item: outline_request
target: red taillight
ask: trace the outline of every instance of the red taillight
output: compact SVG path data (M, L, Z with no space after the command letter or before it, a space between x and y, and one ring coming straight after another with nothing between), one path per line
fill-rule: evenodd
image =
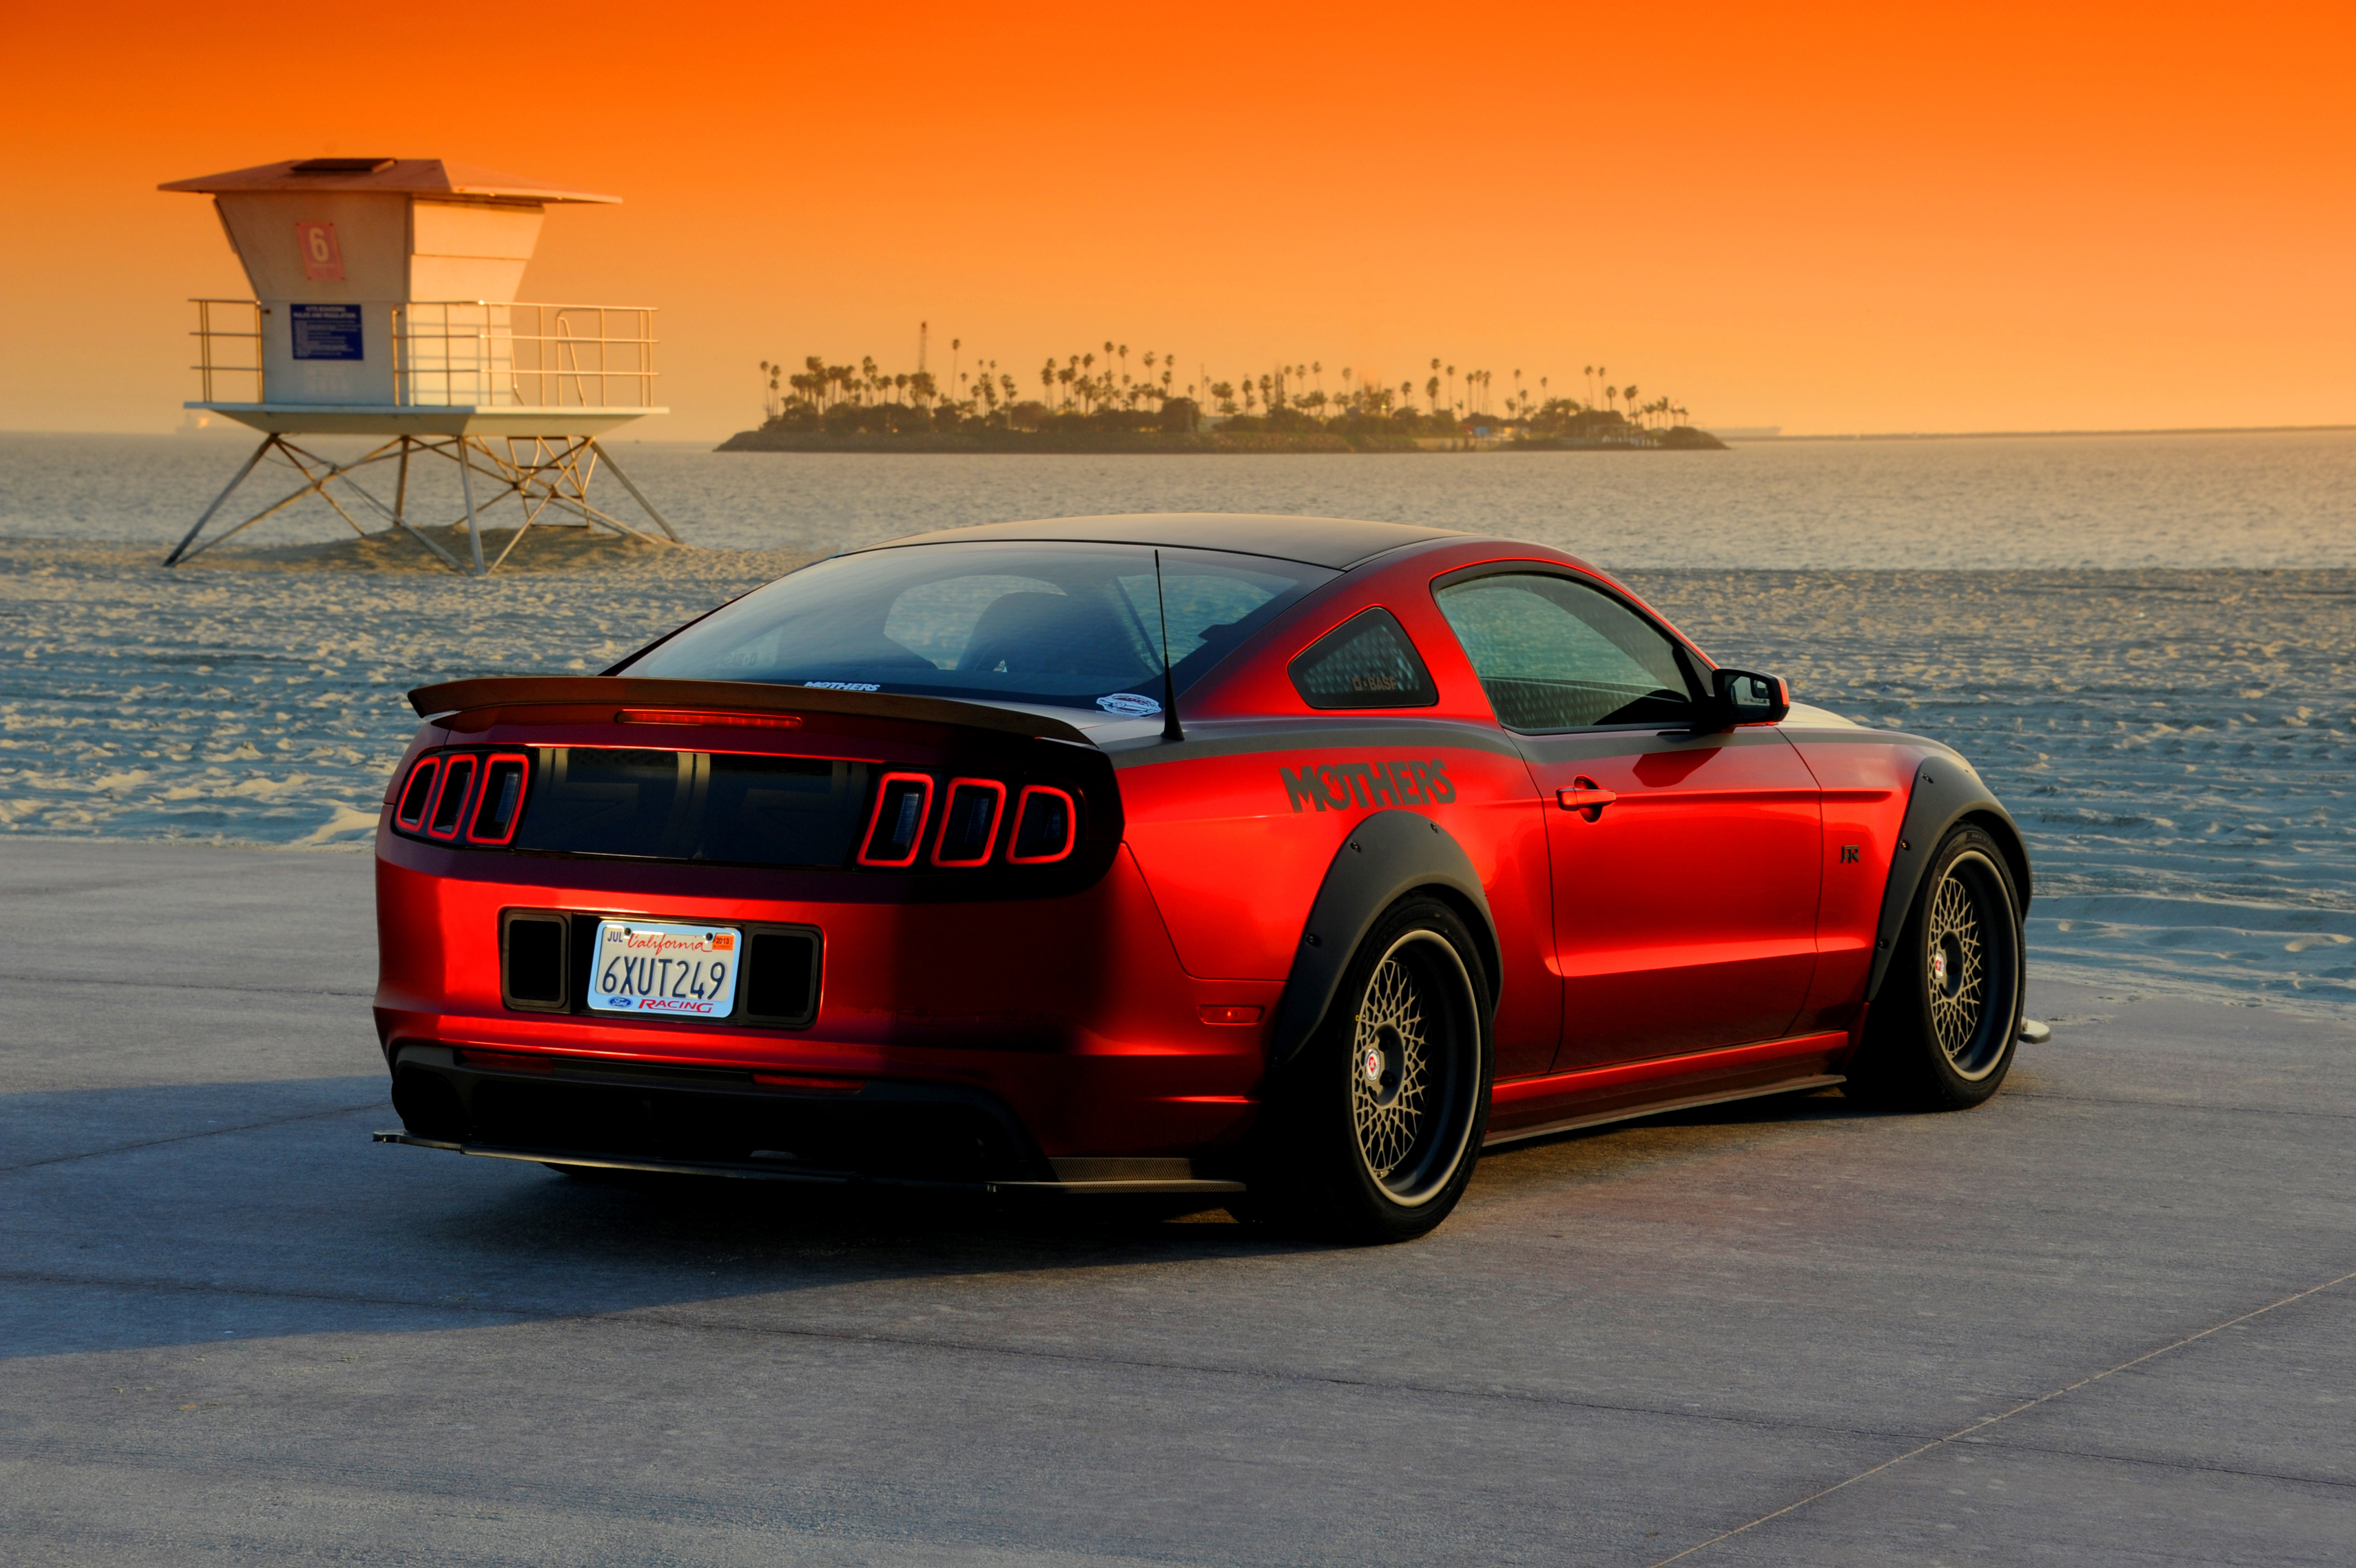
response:
M988 863L1005 804L1006 786L995 780L969 778L952 779L932 854L933 865L947 866L974 866Z
M425 822L441 767L441 758L434 757L420 758L412 768L396 807L394 819L397 826L413 832L422 829Z
M921 847L924 823L930 805L934 786L931 776L920 773L894 772L884 774L878 786L875 803L858 859L860 865L873 866L906 866L914 864Z
M484 786L477 793L477 803L472 814L467 837L471 843L503 846L513 840L520 816L529 770L529 760L522 753L493 754L484 762Z
M803 720L798 715L728 711L706 711L674 709L628 708L617 711L613 717L616 723L672 725L786 729L801 728Z
M477 771L477 757L461 754L446 757L440 788L436 792L426 832L434 838L453 839L457 836Z
M1024 788L1018 800L1015 824L1006 858L1011 865L1051 864L1067 857L1076 846L1076 806L1072 794L1059 788L1034 785Z

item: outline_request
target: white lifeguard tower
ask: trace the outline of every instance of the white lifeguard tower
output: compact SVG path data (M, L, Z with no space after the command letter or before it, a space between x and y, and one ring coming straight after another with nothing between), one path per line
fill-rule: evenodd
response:
M209 194L255 295L252 300L196 299L201 396L186 408L227 416L263 433L262 444L166 561L173 566L307 497L318 495L365 538L369 532L329 487L430 550L455 571L480 575L498 568L533 524L595 528L677 544L679 537L596 438L627 421L669 411L653 404L653 309L643 306L532 305L514 299L549 204L616 202L620 199L431 158L322 157L287 161L162 185L160 190ZM410 458L434 454L455 461L460 479L468 563L415 527L411 517ZM265 459L294 467L305 483L243 521L203 537L231 496ZM601 462L660 532L652 533L591 503L588 487ZM522 522L498 558L485 561L482 511L511 495L521 504ZM302 435L383 436L363 457L334 463L288 439ZM355 471L385 461L398 465L390 505L363 486ZM218 395L251 390L248 402Z

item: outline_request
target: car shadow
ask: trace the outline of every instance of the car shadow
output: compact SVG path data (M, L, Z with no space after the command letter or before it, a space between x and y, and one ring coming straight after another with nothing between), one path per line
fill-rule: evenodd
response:
M32 1157L0 1161L1 1358L306 1334L422 1331L765 1299L762 1311L830 1313L952 1279L1077 1278L1095 1271L1269 1260L1338 1249L1235 1221L1213 1200L1114 1199L622 1175L583 1180L531 1164L371 1144L369 1131L395 1123L380 1079L344 1079L0 1095L0 1142ZM1830 1092L1728 1103L1575 1132L1490 1151L1476 1172L1467 1206L1571 1189L1670 1158L1720 1155L1824 1122L1872 1115Z
M0 1358L214 1341L225 1337L422 1329L622 1312L708 1301L983 1276L1108 1269L1311 1251L1320 1247L1236 1224L1214 1206L1161 1201L991 1197L954 1189L849 1187L682 1176L581 1181L535 1164L372 1144L370 1131L397 1124L379 1079L335 1079L0 1094Z

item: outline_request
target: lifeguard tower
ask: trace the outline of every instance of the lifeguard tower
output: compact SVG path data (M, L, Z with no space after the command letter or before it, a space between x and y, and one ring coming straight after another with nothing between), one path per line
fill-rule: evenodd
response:
M162 185L161 190L209 194L254 293L252 300L196 299L200 398L185 406L230 417L264 434L261 445L166 561L173 566L315 494L368 537L348 502L430 550L454 571L481 575L498 568L534 524L582 527L677 543L679 537L596 438L630 420L668 411L653 404L653 309L641 306L537 305L514 299L550 204L616 202L620 199L431 158L325 157L292 160ZM410 512L412 456L448 458L457 466L468 562L416 527ZM231 496L265 460L294 468L305 483L240 523L205 534ZM602 464L659 533L624 521L590 500L590 480ZM523 520L497 558L485 560L483 510L510 496L520 504ZM383 437L358 459L334 463L290 439L312 434ZM390 503L362 483L357 470L395 464Z

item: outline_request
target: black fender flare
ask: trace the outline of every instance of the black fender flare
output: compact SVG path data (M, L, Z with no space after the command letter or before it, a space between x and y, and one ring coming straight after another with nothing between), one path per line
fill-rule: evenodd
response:
M2013 820L1973 768L1957 755L1928 757L1918 764L1890 867L1877 929L1877 941L1865 997L1869 1004L1878 995L1896 950L1896 946L1933 854L1950 829L1967 819L1989 832L2004 853L2019 897L2019 910L2024 918L2031 897L2031 871L2024 840Z
M1334 854L1305 924L1277 1014L1269 1058L1271 1070L1290 1060L1323 1023L1348 963L1375 921L1398 899L1419 888L1436 888L1464 914L1479 945L1494 1006L1502 983L1501 949L1487 897L1470 857L1460 843L1437 822L1408 810L1376 811L1355 827Z

